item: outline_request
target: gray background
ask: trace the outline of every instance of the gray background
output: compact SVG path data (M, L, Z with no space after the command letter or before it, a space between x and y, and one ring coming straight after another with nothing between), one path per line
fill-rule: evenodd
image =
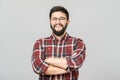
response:
M38 80L38 75L33 72L31 65L31 58L33 45L36 40L50 35L51 34L51 30L49 26L49 20L48 16L50 8L55 5L61 5L65 7L69 10L70 14L70 20L71 22L67 29L67 30L70 35L82 38L85 41L87 49L87 56L84 64L80 69L80 75L79 80L120 80L120 57L120 38L119 34L120 34L119 30L120 24L120 0L0 0L0 80Z

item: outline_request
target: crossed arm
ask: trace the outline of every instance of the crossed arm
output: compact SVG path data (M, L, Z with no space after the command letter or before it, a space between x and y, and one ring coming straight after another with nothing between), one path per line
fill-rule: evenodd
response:
M54 59L50 59L50 58L44 60L43 58L44 56L43 49L41 45L42 44L42 40L41 39L37 41L34 45L32 57L31 63L32 61L32 67L35 73L45 75L54 75L63 74L67 73L67 70L65 70L65 67L63 68L58 67L51 63L49 62L53 62ZM47 63L49 64L46 64Z
M76 41L75 49L71 56L64 58L48 58L44 60L42 58L44 55L42 51L43 51L43 48L39 45L43 42L41 40L37 42L34 46L33 54L32 59L32 66L34 71L39 74L47 75L51 75L64 74L72 71L79 68L82 65L86 55L85 56L86 51L85 46L83 42L79 40ZM68 70L65 69L68 67ZM47 63L49 64L46 64Z
M49 66L46 72L44 73L47 75L51 75L62 74L67 73L67 69L66 71L67 66L67 62L65 58L49 58L45 59L45 62L49 64Z

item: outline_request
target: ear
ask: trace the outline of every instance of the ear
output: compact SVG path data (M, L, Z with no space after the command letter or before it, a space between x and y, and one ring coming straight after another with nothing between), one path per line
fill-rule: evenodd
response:
M68 20L67 23L68 25L70 22L70 20Z
M49 23L51 23L51 19L49 19Z

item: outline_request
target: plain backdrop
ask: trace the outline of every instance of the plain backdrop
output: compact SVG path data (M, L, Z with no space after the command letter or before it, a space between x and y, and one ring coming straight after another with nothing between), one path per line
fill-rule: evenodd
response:
M67 29L67 32L71 35L83 39L86 44L87 51L86 58L86 59L83 65L79 70L80 74L79 76L79 80L120 80L120 35L119 37L120 31L120 0L0 0L0 80L38 80L38 75L33 72L31 64L31 58L33 46L34 43L37 39L46 37L51 35L51 30L49 24L49 11L53 6L58 5L65 6L63 7L67 8L70 14L70 21L71 21Z

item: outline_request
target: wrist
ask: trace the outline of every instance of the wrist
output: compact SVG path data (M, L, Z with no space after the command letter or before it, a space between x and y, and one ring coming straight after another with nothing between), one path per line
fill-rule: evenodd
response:
M68 70L68 66L67 66L65 70Z
M46 64L49 65L51 65L49 63L45 61Z

